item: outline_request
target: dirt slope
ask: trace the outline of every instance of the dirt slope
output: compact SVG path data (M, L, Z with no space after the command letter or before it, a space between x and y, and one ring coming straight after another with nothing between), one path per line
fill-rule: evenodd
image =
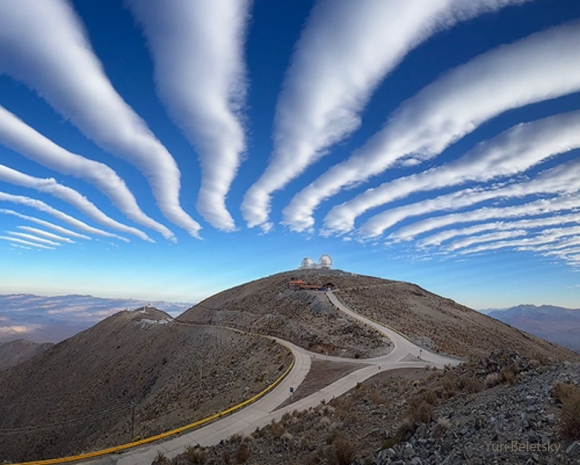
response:
M145 437L200 419L237 403L259 392L280 375L292 360L287 350L264 338L243 335L220 328L191 327L171 321L170 316L151 307L131 312L126 311L115 314L93 327L53 347L37 357L0 373L0 460L20 461L56 457L112 446L132 440L132 402L134 406L134 436Z
M465 357L483 357L493 350L500 351L507 346L530 358L551 358L557 360L580 361L578 354L518 330L451 300L431 293L414 284L349 273L339 270L296 270L277 274L224 291L203 301L180 316L182 320L232 326L282 337L311 350L327 350L347 356L372 356L381 350L376 334L336 313L319 291L288 291L288 283L293 277L315 285L333 284L336 288L335 294L350 307L361 314L382 322L409 336L418 344L449 354Z
M475 358L486 356L491 351L498 351L508 347L529 358L580 361L579 354L534 336L528 334L460 304L429 292L416 285L408 283L370 278L368 282L346 283L335 294L353 310L390 326L429 348L457 356Z
M178 320L206 324L230 326L257 333L277 336L310 350L317 352L348 357L371 357L386 353L390 350L390 341L377 332L338 311L331 305L323 292L311 290L289 290L289 280L296 278L313 285L321 285L347 282L350 274L337 270L315 270L303 271L295 270L274 275L229 289L207 299L194 306L178 317Z

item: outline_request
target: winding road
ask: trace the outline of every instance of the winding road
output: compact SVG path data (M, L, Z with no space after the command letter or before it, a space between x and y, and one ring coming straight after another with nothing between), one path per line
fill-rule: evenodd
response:
M279 420L285 413L309 408L317 405L323 401L328 401L343 394L362 382L380 372L402 368L412 368L431 367L442 368L446 365L459 365L462 360L437 354L419 347L399 333L379 323L370 320L354 312L341 303L332 291L325 292L330 302L341 311L375 329L390 339L395 347L386 355L369 359L352 359L315 354L291 343L277 338L271 338L292 350L295 360L294 367L279 385L262 398L237 412L180 436L161 442L133 448L126 451L82 462L91 465L137 465L150 464L159 451L171 458L183 452L187 446L198 444L205 447L213 445L235 434L247 435L275 420ZM290 395L290 388L297 389L307 376L314 358L331 361L357 363L365 366L348 374L322 389L285 407L277 409Z

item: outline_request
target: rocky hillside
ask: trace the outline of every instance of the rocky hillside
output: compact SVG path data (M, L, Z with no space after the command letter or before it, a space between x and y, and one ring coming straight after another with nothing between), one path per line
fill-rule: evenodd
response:
M368 277L365 283L365 278L359 276L357 280L343 282L335 293L345 304L358 313L381 322L401 332L427 348L462 357L478 358L487 355L491 349L497 351L509 347L532 359L544 359L580 361L579 354L523 332L453 301L434 294L413 284Z
M16 365L25 361L43 352L54 345L53 343L37 343L23 339L18 339L10 342L0 343L0 371Z
M91 328L54 346L36 357L0 373L0 461L22 461L64 456L88 450L100 449L128 441L135 437L145 437L192 422L233 405L259 392L279 376L291 362L291 355L282 347L265 338L244 335L221 328L193 327L174 322L169 315L153 308L143 308L138 310L119 312Z
M320 291L294 291L288 289L289 281L295 278L314 285L332 284L335 288L335 295L351 308L363 315L384 323L408 336L417 343L430 349L462 357L483 357L491 351L511 347L529 358L580 361L579 354L525 333L453 301L433 294L414 284L349 273L338 270L295 270L274 275L226 290L199 303L180 316L179 320L210 324L232 326L260 333L276 335L309 349L347 356L372 356L385 349L384 343L377 338L377 334L337 312Z
M274 275L226 290L197 304L178 317L180 321L229 326L257 333L277 336L315 352L348 357L370 357L385 353L390 349L390 342L377 332L337 311L330 303L323 292L312 290L289 290L289 282L295 278L312 285L322 286L329 283L340 286L355 278L351 274L336 270L295 270Z
M385 372L370 379L344 395L318 407L290 414L247 437L235 436L214 447L203 450L192 446L182 455L170 460L160 454L153 465L248 463L252 465L287 465L310 464L344 465L442 465L532 464L575 465L580 461L580 364L560 364L540 365L508 349L479 360L441 372L419 369Z

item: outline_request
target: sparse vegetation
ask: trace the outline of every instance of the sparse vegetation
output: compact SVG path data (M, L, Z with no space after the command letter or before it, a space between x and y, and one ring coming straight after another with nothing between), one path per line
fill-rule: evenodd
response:
M326 458L329 465L350 465L355 455L355 450L351 442L347 440L343 434L338 434L335 439L331 448L327 450Z
M525 334L518 330L448 299L435 295L413 284L366 277L359 277L351 283L338 284L338 290L334 292L345 304L362 315L384 323L410 337L418 336L422 339L430 342L431 349L439 352L477 359L484 357L491 350L500 351L508 346L530 359L534 359L544 366L552 361L580 360L578 354L533 336Z
M160 451L158 451L152 464L153 465L170 465L171 461Z
M145 313L124 311L112 316L92 328L56 345L35 359L0 373L0 397L11 398L10 402L0 402L0 429L16 428L24 424L63 424L51 430L11 435L9 441L0 439L0 458L16 462L61 457L89 450L109 447L169 430L208 416L258 393L280 375L279 368L289 366L291 357L286 349L264 338L250 337L220 328L194 327L177 324L156 324L147 322L169 318L162 312L149 307ZM130 427L134 411L134 430ZM85 423L66 423L86 419ZM103 412L111 412L106 415L94 416Z
M249 458L251 454L251 451L249 446L248 441L242 441L239 445L235 455L236 463L241 464L246 463Z
M555 399L561 403L560 418L562 433L565 437L571 440L580 439L580 388L575 385L557 381L553 386L553 394Z
M204 464L207 459L207 452L202 448L198 446L187 446L184 456L191 465Z

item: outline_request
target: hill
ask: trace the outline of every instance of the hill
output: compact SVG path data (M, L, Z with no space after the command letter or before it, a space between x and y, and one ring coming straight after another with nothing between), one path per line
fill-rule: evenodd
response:
M177 323L167 314L153 308L143 308L133 311L122 311L47 350L38 356L0 373L0 461L22 461L65 456L83 451L103 448L130 441L133 437L145 437L183 425L217 412L259 392L280 375L292 360L287 350L265 338L245 335L219 328L193 327Z
M478 358L487 356L491 350L499 351L508 347L531 359L580 360L578 354L518 330L460 304L427 291L414 284L355 274L337 270L296 270L277 274L226 290L195 305L180 316L179 320L209 324L222 324L260 333L280 336L310 350L324 350L347 356L372 356L381 348L375 334L356 322L336 313L320 291L294 291L289 289L289 281L295 278L317 286L329 284L335 287L335 295L356 312L394 328L424 347L455 356Z
M257 280L223 291L195 305L179 316L177 320L195 323L230 326L251 332L276 336L292 342L311 351L347 357L370 357L385 353L390 350L390 342L377 332L338 311L331 305L323 292L312 290L293 290L289 288L289 282L298 279L310 284L320 286L327 284L340 285L357 278L350 274L337 270L296 270L281 273Z
M0 371L16 365L25 361L43 352L55 344L49 343L37 343L23 339L17 339L15 341L0 343Z
M16 339L25 338L31 341L40 343L49 342L57 343L82 331L94 325L105 318L125 309L141 307L148 304L172 315L181 314L191 304L167 302L153 302L131 299L120 299L102 298L86 295L41 296L30 294L5 294L0 296L0 342L8 342Z
M501 310L494 310L487 312L487 315L492 317L521 330L580 353L580 309L570 309L556 306L546 305L539 306L531 305L521 305Z

